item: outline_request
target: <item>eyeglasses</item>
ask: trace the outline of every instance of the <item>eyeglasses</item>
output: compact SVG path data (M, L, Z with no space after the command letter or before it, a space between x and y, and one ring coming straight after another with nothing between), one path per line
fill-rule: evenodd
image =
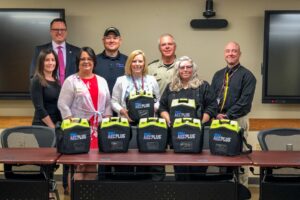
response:
M62 32L62 33L66 32L67 29L50 29L53 31L58 32Z
M190 69L194 66L192 65L186 65L182 66L179 66L179 69Z
M85 61L92 62L94 60L91 58L80 58L80 61L84 62Z

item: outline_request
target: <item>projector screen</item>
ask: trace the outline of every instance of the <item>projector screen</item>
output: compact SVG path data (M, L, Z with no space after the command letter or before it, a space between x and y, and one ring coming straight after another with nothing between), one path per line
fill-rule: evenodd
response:
M262 103L300 103L300 11L265 11L265 30L264 51L263 90Z
M49 25L52 20L59 17L64 18L64 9L0 9L0 25L1 29L0 34L0 44L1 48L0 59L0 99L30 99L29 88L29 67L34 51L35 46L49 42L51 40L49 32L50 28Z

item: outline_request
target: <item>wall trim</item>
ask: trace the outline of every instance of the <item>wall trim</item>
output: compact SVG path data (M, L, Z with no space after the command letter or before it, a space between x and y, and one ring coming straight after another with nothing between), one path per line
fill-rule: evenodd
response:
M300 119L263 119L255 118L251 118L249 119L250 125L250 131L258 131L266 129L277 128L300 128Z
M32 121L33 117L31 116L0 116L0 128L9 128L17 126L27 126L32 124Z

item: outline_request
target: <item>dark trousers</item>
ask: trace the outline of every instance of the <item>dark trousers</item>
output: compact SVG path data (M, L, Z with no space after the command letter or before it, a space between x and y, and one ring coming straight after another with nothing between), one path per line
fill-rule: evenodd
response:
M63 187L65 190L68 186L68 177L70 166L68 165L63 165L63 175L62 180L63 178L62 182L63 180Z

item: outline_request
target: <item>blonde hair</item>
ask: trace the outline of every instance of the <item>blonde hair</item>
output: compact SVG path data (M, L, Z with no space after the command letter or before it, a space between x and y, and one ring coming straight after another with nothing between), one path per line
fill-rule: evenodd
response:
M192 70L192 75L188 83L188 88L192 88L195 89L199 87L203 82L204 81L199 78L197 71L198 66L196 64L192 59L187 56L181 56L176 62L174 67L175 69L173 75L171 79L171 82L169 87L171 91L178 91L182 89L183 89L183 84L180 77L179 70L180 64L185 61L191 62L193 71Z
M137 55L141 55L143 56L144 64L143 70L142 72L143 76L147 74L148 72L148 68L146 62L146 58L144 52L141 50L135 50L131 52L127 59L125 66L125 75L129 75L130 77L132 74L131 65L133 60Z

